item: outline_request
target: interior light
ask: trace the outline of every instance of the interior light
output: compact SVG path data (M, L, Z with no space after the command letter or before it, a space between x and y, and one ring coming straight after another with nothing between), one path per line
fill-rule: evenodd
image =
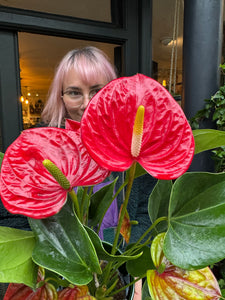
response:
M173 43L173 38L171 37L164 37L160 39L160 42L165 46L172 45Z
M21 94L20 101L23 102L25 101L23 100L25 100L23 96Z

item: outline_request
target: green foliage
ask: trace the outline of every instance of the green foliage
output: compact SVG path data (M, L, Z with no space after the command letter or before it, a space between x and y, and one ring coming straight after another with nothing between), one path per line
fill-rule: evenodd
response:
M206 102L204 109L198 111L194 117L190 119L190 124L193 129L198 129L199 127L199 123L204 120L206 119L210 119L214 121L215 121L218 130L225 130L225 86L223 86L219 88L219 90L209 99L205 99L205 104Z
M146 280L143 285L142 290L142 300L151 300L152 299L149 292L148 287L147 280Z
M163 217L168 215L168 210L170 195L172 187L172 181L168 180L158 180L158 181L149 197L148 208L148 213L153 224L158 218ZM168 226L167 227L167 222L160 222L156 227L155 229L158 233L166 231Z
M90 282L93 278L92 276L93 272L101 273L101 270L95 249L86 231L83 226L79 221L77 217L73 212L67 203L59 213L49 218L36 220L37 219L29 219L30 225L38 240L33 252L33 259L38 265L55 272L74 284L82 285Z
M198 130L193 130L193 134L195 141L195 154L197 154L204 151L214 149L218 147L223 148L223 147L225 144L225 132L223 131L216 130L210 129L202 129ZM223 157L223 155L221 152L220 156Z
M129 274L134 277L144 276L148 269L153 269L155 268L151 257L150 248L146 246L145 246L141 248L142 254L140 257L134 260L131 260L127 262L126 267Z
M225 257L225 247L224 249L225 238L224 234L225 228L225 173L216 174L210 173L186 173L175 181L171 194L169 208L169 226L164 243L164 252L168 260L174 264L184 269L199 269L219 261Z
M134 178L137 178L148 173L146 172L148 171L144 170L144 168L138 163L137 163L135 173ZM126 175L125 182L129 182L128 181L129 176L130 170L129 168L126 172Z
M0 227L0 282L6 282L23 283L33 288L35 287L36 283L37 273L37 269L35 265L32 260L32 253L35 243L34 233L30 232L6 227Z
M216 129L221 131L225 131L225 85L224 85L219 88L219 90L213 95L212 95L210 99L205 99L205 107L201 110L198 111L195 116L190 119L190 124L193 130L198 129L199 129L200 123L205 120L209 120L214 121L216 125ZM218 173L219 172L223 171L225 168L225 150L223 147L219 147L219 148L214 150L212 153L213 153L212 158L214 159L215 163L215 169ZM225 67L225 64L221 65L219 66L224 74Z
M140 257L142 253L142 252L135 255L130 256L128 255L113 255L107 252L105 248L106 248L106 242L104 242L104 246L98 235L92 230L88 227L85 227L86 230L94 246L99 259L102 260L116 262L122 264L126 262L127 261L136 259Z

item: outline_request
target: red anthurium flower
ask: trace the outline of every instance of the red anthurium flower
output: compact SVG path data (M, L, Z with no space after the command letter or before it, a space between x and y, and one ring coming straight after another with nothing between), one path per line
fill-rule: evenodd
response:
M29 287L23 284L22 284L13 283L9 284L8 288L4 297L4 300L56 300L58 299L57 292L52 284L48 283L46 283L39 288L34 290L33 290Z
M14 283L10 283L4 296L4 300L57 300L58 298L57 292L54 286L48 282L44 282L44 275L40 269L39 268L37 281L40 285L40 287L33 289L29 287L24 284Z
M6 152L3 159L0 176L0 189L1 199L7 210L14 214L22 214L36 219L48 217L57 213L62 207L66 200L68 190L75 186L81 186L92 185L101 182L109 175L109 171L102 168L92 159L81 141L79 132L70 130L47 127L45 128L38 128L25 130L9 147ZM69 186L66 190L61 186L43 165L43 160L49 160L57 166L65 176L69 182Z
M164 255L162 250L165 233L161 233L154 239L151 248L151 252L152 258L157 270L151 270L147 271L147 281L150 294L153 300L180 300L184 299L191 300L219 300L221 296L221 293L216 279L211 271L208 267L198 270L190 271L181 269L173 265L168 261Z
M90 294L87 286L75 286L71 288L69 287L64 289L58 292L58 300L94 300L96 299L92 296Z
M123 171L129 168L134 161L140 163L145 170L153 176L159 179L175 179L184 173L188 168L192 160L194 153L194 140L191 129L181 108L166 89L154 80L141 74L130 77L124 77L112 81L103 88L91 101L85 112L81 121L81 129L82 139L92 157L102 166L112 171Z

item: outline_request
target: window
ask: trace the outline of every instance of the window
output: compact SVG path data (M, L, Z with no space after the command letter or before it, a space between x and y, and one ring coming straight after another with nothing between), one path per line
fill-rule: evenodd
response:
M20 77L21 95L23 122L24 129L33 127L40 122L40 116L47 98L48 91L51 84L56 66L67 52L75 48L78 48L90 45L98 47L106 53L113 64L114 62L114 50L117 45L113 44L96 42L65 38L44 35L25 33L18 33L19 49Z

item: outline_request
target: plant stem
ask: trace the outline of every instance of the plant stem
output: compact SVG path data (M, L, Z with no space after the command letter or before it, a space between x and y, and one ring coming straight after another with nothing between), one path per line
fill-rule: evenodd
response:
M144 233L135 244L139 244L145 237L145 236L155 228L157 224L163 221L167 221L169 219L165 216L163 217L161 217L155 220L155 221Z
M118 293L131 286L138 281L143 278L146 277L146 274L142 276L137 278L128 284L117 290L111 293L110 296L112 296Z
M157 219L156 220L144 233L134 245L128 250L123 253L123 255L128 255L135 254L139 249L140 248L148 244L152 236L150 236L142 245L141 242L149 232L150 232L155 228L157 224L163 221L166 221L168 218L164 216Z
M73 188L70 192L69 190L69 193L73 202L75 209L75 213L76 211L77 216L82 223L82 218L81 216L80 209L76 193L75 192Z
M85 202L88 189L88 187L84 187L84 191L83 192L81 204L80 209L80 214L83 220L84 212L84 206Z
M116 248L118 243L120 232L124 218L126 211L128 203L131 190L133 184L136 167L136 162L134 162L131 167L130 170L128 182L126 192L125 197L122 208L116 232L112 249L111 253L113 256L116 252Z
M88 194L87 204L86 217L86 222L85 222L87 226L88 224L89 212L90 202L91 196L93 192L93 186L91 186L89 191Z
M125 197L120 215L120 216L117 227L113 245L111 253L113 255L115 255L119 238L120 232L124 218L126 211L129 199L130 194L134 179L135 175L136 166L136 162L134 162L131 166L129 174L129 177L126 192ZM112 266L112 262L109 262L106 267L105 269L106 271L104 278L104 283L105 285L110 275L111 268Z

